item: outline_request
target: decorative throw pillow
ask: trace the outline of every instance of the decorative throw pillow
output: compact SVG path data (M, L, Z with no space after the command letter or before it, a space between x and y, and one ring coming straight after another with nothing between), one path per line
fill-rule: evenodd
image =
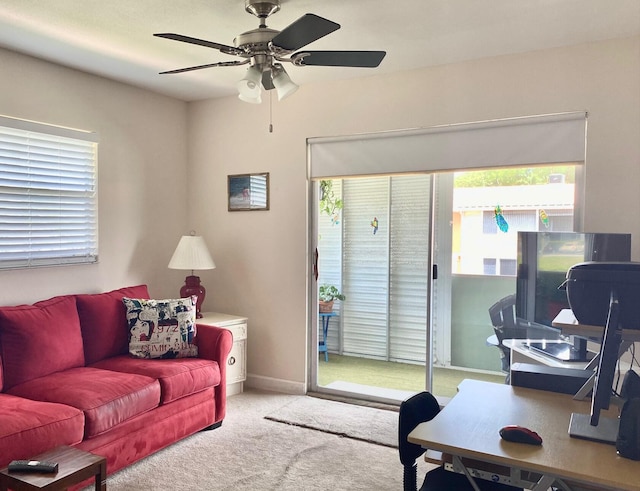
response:
M123 301L127 311L126 315L129 331L129 352L132 356L140 358L172 358L193 357L197 356L197 347L193 342L196 332L196 296L186 298L158 300L150 299L135 299L124 297Z

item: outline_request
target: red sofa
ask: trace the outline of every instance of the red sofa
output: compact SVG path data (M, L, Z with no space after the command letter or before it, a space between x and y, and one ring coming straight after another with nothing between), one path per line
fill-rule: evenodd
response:
M122 297L149 299L147 286L139 285L105 293L60 296L30 305L0 308L0 468L15 459L25 459L61 445L68 445L106 457L108 474L112 473L202 429L220 427L225 415L226 399L225 369L227 356L232 346L232 333L225 329L197 324L195 343L198 347L198 358L163 359L137 359L128 355L128 326Z

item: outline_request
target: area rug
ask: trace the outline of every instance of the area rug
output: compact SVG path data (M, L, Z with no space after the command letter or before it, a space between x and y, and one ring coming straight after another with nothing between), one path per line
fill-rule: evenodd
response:
M398 412L306 396L300 396L277 410L265 416L265 419L273 421L315 430L340 436L393 448L397 448L398 432Z

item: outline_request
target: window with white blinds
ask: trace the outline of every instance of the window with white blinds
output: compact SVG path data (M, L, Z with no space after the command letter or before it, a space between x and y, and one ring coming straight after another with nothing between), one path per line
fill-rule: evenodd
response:
M0 116L0 269L88 263L95 263L98 257L97 234L97 186L96 179L97 139L95 134Z

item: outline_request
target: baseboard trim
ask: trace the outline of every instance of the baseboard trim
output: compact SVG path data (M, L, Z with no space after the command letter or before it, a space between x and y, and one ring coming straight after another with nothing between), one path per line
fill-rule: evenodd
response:
M305 383L300 382L296 382L268 377L248 374L244 385L247 388L277 392L295 395L303 395L307 392Z

